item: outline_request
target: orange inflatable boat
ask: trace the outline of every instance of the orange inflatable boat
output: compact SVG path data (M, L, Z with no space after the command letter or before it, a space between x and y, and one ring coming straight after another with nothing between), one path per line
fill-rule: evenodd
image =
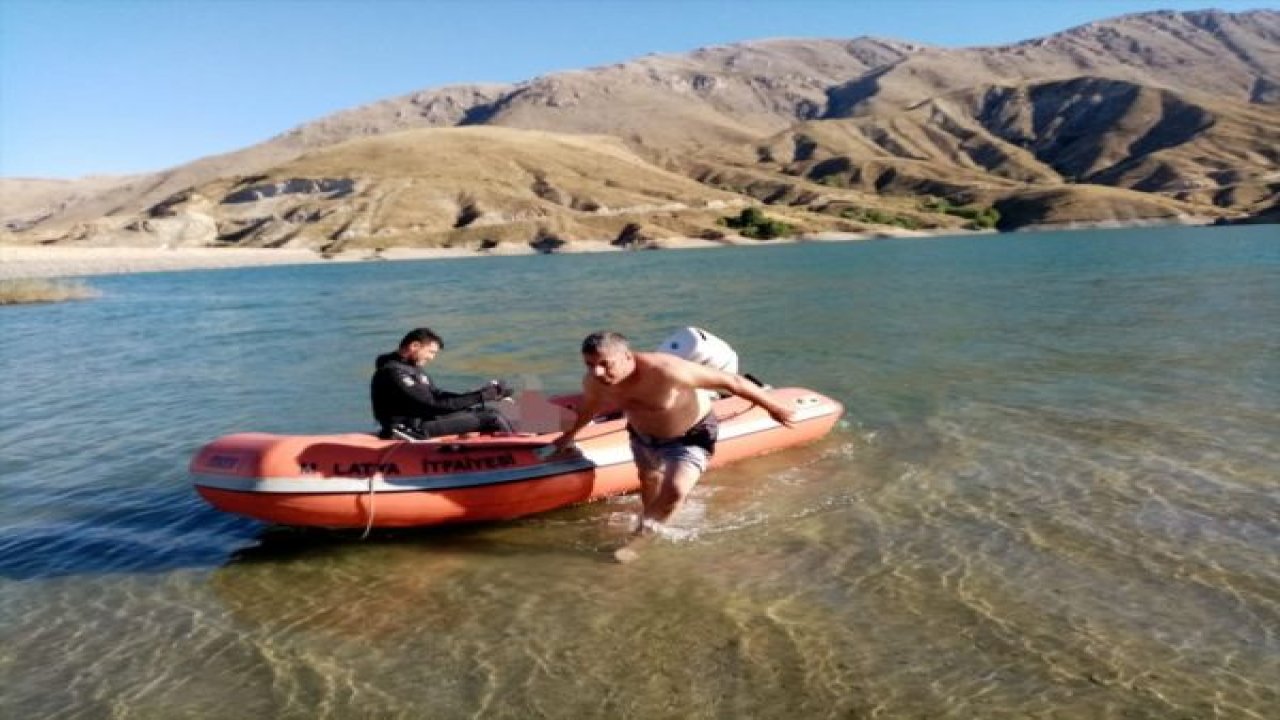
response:
M371 434L292 436L255 433L232 434L215 440L199 450L190 465L196 489L205 500L218 509L272 523L295 526L346 527L401 527L508 519L639 490L624 421L620 418L600 417L577 435L578 455L549 458L549 446L575 405L576 395L548 399L522 397L514 413L518 428L532 432L444 437L423 441L382 440ZM844 411L841 404L816 392L799 388L768 389L773 396L797 409L794 427L781 426L762 409L736 396L714 401L713 408L721 425L712 467L815 441L830 431Z

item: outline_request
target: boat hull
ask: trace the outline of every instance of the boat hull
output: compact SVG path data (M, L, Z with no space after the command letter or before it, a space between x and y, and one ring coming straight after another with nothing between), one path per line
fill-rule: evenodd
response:
M578 456L549 458L548 446L557 433L529 436L491 435L461 436L416 442L382 440L367 434L297 436L245 433L224 436L203 447L192 460L191 470L198 493L217 509L274 524L327 527L406 527L510 519L638 490L638 480L623 419L593 422L578 435ZM844 411L840 403L808 390L789 388L770 391L781 401L796 405L798 420L789 428L776 423L761 409L739 398L725 398L713 404L722 429L711 464L712 469L751 457L810 443L829 433Z

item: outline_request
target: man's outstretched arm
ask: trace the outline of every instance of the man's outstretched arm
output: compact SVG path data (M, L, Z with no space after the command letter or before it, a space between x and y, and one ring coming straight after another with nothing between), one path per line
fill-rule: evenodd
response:
M795 410L774 400L763 388L743 376L717 370L690 362L683 368L689 375L688 380L699 389L714 390L735 395L744 398L765 409L774 420L786 426L792 426L794 422Z
M600 411L603 406L604 395L597 382L588 377L583 379L583 392L582 399L576 411L576 416L574 422L569 429L563 432L552 444L555 453L558 454L563 452L572 445L578 432L592 421Z

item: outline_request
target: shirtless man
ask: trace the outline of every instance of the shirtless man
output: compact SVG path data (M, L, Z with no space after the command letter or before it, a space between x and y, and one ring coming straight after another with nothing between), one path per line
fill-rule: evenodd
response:
M587 337L582 344L582 354L587 370L583 380L583 398L573 425L553 443L556 453L567 452L579 431L608 406L621 409L627 417L632 452L638 469L643 510L635 539L614 553L618 562L629 562L637 557L635 548L676 512L706 469L714 450L718 428L709 393L699 390L724 392L742 397L764 408L776 421L791 426L795 411L771 399L760 387L738 375L730 374L663 353L633 353L625 337L615 332L598 332Z

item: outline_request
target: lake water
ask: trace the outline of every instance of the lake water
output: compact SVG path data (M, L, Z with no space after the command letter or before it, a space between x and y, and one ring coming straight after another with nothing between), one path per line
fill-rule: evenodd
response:
M545 717L744 718L1278 718L1280 700L1280 232L1267 226L1030 234L666 252L350 264L92 278L103 297L87 302L0 309L4 375L0 411L0 718L514 718ZM374 357L421 323L438 329L448 345L432 370L440 384L462 390L498 375L559 392L577 388L577 344L588 331L613 327L649 347L683 324L707 327L739 349L745 370L776 384L810 386L847 404L846 420L821 443L709 473L677 523L686 539L658 544L632 566L606 562L637 509L631 497L481 527L356 535L276 530L209 510L191 489L185 463L200 444L234 430L312 433L370 429L366 386Z

